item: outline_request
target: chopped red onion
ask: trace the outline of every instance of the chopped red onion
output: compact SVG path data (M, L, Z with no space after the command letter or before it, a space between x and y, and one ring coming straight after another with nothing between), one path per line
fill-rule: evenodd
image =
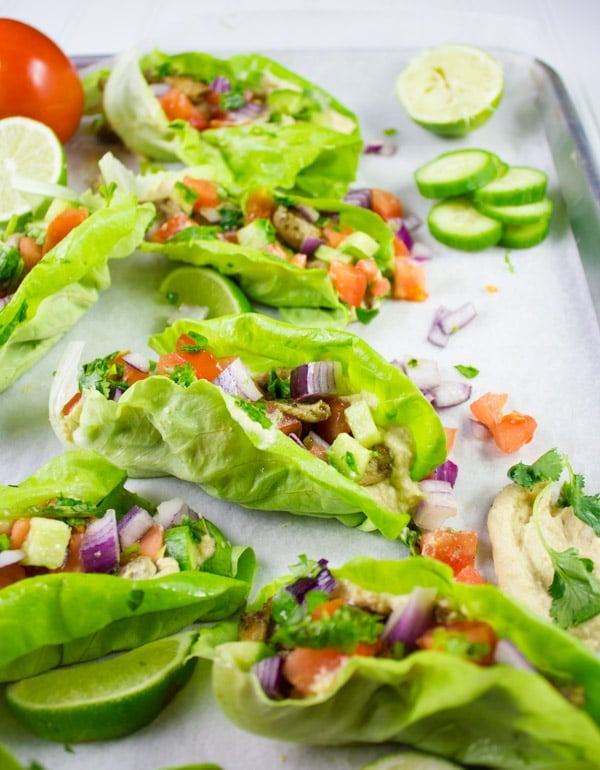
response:
M7 549L0 552L0 568L6 567L11 565L16 564L22 560L25 556L25 552L19 549Z
M472 388L470 384L456 381L442 381L433 391L433 396L432 403L435 408L447 408L455 406L465 402L471 397Z
M318 210L312 206L305 204L299 204L293 207L293 210L300 214L303 218L312 223L316 223L320 215Z
M197 513L189 508L189 506L180 498L173 498L162 502L157 506L154 518L155 522L159 524L166 530L181 523L186 517L193 521L198 519Z
M412 249L414 244L414 240L411 234L403 221L399 228L395 231L397 236L405 245L410 252Z
M427 339L432 343L440 347L444 347L447 345L450 335L443 330L441 326L441 320L445 314L449 312L449 310L441 305L435 312L432 324L429 331Z
M321 559L318 563L321 568L316 576L307 576L299 578L285 588L296 600L300 605L304 602L306 595L309 591L317 590L329 594L337 587L337 582L331 573L327 566L327 560Z
M417 586L411 591L407 604L394 610L388 618L382 636L389 646L395 643L400 642L413 649L417 640L432 624L434 606L437 593L437 589L430 587L421 587Z
M303 254L307 255L308 257L312 257L317 248L326 242L322 239L316 237L308 236L304 238L299 251Z
M390 140L376 139L367 143L364 147L363 154L373 154L388 157L395 155L398 148L396 143Z
M432 530L441 526L445 520L457 514L458 506L452 494L452 487L449 482L437 479L427 479L420 482L421 489L424 493L424 497L419 503L413 517L415 525L423 530Z
M319 361L304 364L292 370L290 377L290 394L292 398L297 400L326 397L337 394L336 370L335 363L330 361Z
M118 521L117 528L119 538L119 542L122 549L126 548L139 541L143 536L155 523L153 518L145 508L135 505Z
M109 399L116 402L119 401L119 400L125 391L123 388L116 387L112 387L109 394Z
M513 642L505 638L498 640L495 648L494 657L494 662L508 665L525 670L534 671L535 667L531 664Z
M255 119L260 114L263 112L263 107L257 103L249 101L242 106L234 110L230 110L226 113L227 119L238 122L242 122Z
M448 311L441 316L439 323L442 330L449 335L464 327L477 316L477 311L471 302L467 302L455 310Z
M407 230L411 233L422 225L422 220L415 214L411 212L407 214L403 217L403 223Z
M433 473L433 479L448 482L453 488L456 482L458 471L458 466L451 460L447 460L436 468Z
M429 246L425 244L420 241L414 240L411 252L411 258L420 261L426 261L430 260L433 256L432 250Z
M119 563L119 542L115 509L108 509L102 518L93 520L87 527L83 538L80 553L85 572L107 573L115 569Z
M253 402L258 400L263 397L263 394L254 382L247 368L240 358L236 357L212 382L225 392L232 395L236 395Z
M293 432L288 434L288 437L295 443L303 448L306 448L301 439L296 433Z
M471 436L476 439L484 441L490 438L491 433L487 426L480 422L472 418L469 418L469 423Z
M287 688L285 680L283 676L283 658L279 656L272 656L258 661L252 668L257 677L262 688L267 696L271 698L275 698L283 696Z
M209 89L214 92L219 94L226 93L231 91L231 84L228 78L221 75L217 75L209 85Z
M149 88L155 97L158 98L169 92L171 90L171 86L167 83L162 82L156 83L149 84Z
M419 389L427 391L433 390L439 386L441 382L441 377L438 365L436 361L430 359L413 357L406 357L400 364L401 368Z
M308 431L307 437L315 444L321 446L326 449L330 448L330 443L325 440L319 435L314 431Z
M372 192L371 188L357 188L351 190L344 196L343 201L349 204L364 208L371 209L372 203Z
M149 361L146 357L141 354L137 353L129 352L122 356L123 360L132 367L141 372L146 373L149 371L150 367Z

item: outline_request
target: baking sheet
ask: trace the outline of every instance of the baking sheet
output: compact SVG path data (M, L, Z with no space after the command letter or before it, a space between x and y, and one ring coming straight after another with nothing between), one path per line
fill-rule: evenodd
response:
M549 194L556 205L547 241L530 250L509 252L496 248L477 253L462 253L437 244L422 226L418 237L432 247L434 257L427 265L429 298L425 303L387 302L371 325L350 327L389 359L411 355L437 359L444 379L459 379L455 364L476 366L480 373L472 382L474 399L487 391L509 393L509 408L533 415L539 424L534 440L515 455L503 455L490 443L475 439L470 432L468 404L444 411L443 424L459 429L456 444L450 456L460 467L455 491L460 513L446 524L481 532L480 567L489 579L494 578L485 526L486 513L493 497L507 482L506 470L517 461L531 462L552 446L567 454L575 471L584 475L590 492L600 490L600 402L597 384L600 379L600 336L592 295L598 297L597 266L588 243L600 221L591 165L575 114L557 96L555 74L529 57L509 51L493 51L505 66L506 90L500 109L488 124L466 138L447 140L432 135L409 122L394 97L395 76L416 51L400 50L275 53L274 58L331 91L358 114L366 141L380 137L384 129L397 128L398 153L390 157L363 156L356 185L388 188L401 197L407 210L424 219L431 202L421 198L413 184L413 169L442 152L463 147L481 147L496 152L509 164L525 164L543 169L549 174ZM291 745L246 734L224 720L211 697L208 665L200 663L191 682L150 726L121 741L66 747L40 741L24 731L0 705L1 740L25 763L36 760L47 770L99 770L112 766L149 770L200 761L214 761L227 770L243 767L352 770L398 747L387 746L328 749ZM135 253L130 259L112 263L113 287L47 357L0 397L0 483L17 483L63 449L48 424L47 401L52 374L69 340L86 340L85 360L125 347L152 355L146 344L149 335L162 329L169 312L156 291L161 279L172 266L158 256ZM373 534L350 530L337 522L250 510L212 499L193 486L169 478L131 482L130 486L157 500L178 494L222 528L232 541L253 545L259 561L256 586L286 571L302 552L313 558L327 557L335 566L360 553L390 558L405 556L403 547ZM425 338L437 306L457 307L471 301L479 311L476 320L452 337L446 349L435 348ZM104 151L87 135L76 136L69 151L71 179L83 188L94 173L94 161Z

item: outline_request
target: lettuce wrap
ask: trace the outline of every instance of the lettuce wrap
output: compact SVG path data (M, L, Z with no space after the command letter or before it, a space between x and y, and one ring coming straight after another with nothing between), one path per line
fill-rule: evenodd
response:
M96 450L135 476L172 475L198 484L209 494L253 508L336 518L348 525L379 531L391 540L401 536L422 494L417 482L446 459L446 439L439 417L410 379L356 336L344 331L298 328L252 313L197 322L183 319L150 339L150 346L160 354L158 365L181 361L171 375L150 373L122 391L117 401L105 374L114 371L114 356L88 364L80 380L80 350L68 350L51 388L50 415L56 435L68 445ZM314 456L300 440L293 440L267 418L268 403L257 404L206 379L185 379L195 359L177 344L181 337L204 340L207 354L223 359L226 373L233 357L253 393L263 393L250 381L253 374L319 364L336 373L336 391L362 401L379 446L376 451L357 446L359 442L345 435L353 446L336 454L336 466ZM361 487L356 458L377 462L389 456L382 481Z
M279 740L323 745L398 742L466 764L504 769L587 770L596 767L600 749L600 662L581 643L511 600L492 584L468 585L454 582L450 567L419 556L400 561L378 561L362 556L337 569L314 571L307 589L307 577L289 576L263 588L240 627L244 636L256 639L219 645L213 664L213 688L216 699L226 715L241 729ZM346 620L354 612L365 624L379 617L384 630L376 653L341 646L343 637L349 638L349 624L335 623L339 608L315 617L319 603L335 595L345 597ZM293 668L299 660L292 633L304 633L304 651L323 654L323 639L332 638L336 626L340 637L337 641L337 665L315 677L313 691L308 694L297 690L304 680ZM460 624L486 628L496 646L492 658L483 661L492 648L474 641L461 645L458 634L445 636L446 646L430 642L438 630L423 633L426 606L435 596L435 604L428 621L445 631ZM293 617L305 605L312 614L312 642L306 622ZM282 675L273 674L274 651L283 646ZM276 632L263 642L257 629L264 628L277 617ZM294 688L286 691L278 678L293 678Z
M181 501L175 500L181 514L170 529L164 522L165 509L155 505L126 489L127 474L94 452L75 450L57 456L20 484L0 487L0 556L3 565L0 569L0 681L12 681L62 665L98 658L113 651L129 649L180 630L192 622L225 619L239 610L246 600L256 564L252 549L231 545L213 524L189 511ZM164 528L164 544L152 569L150 557L144 556L140 539L125 542L125 520L132 526L132 512L139 513L142 505L152 524ZM104 522L114 514L117 521L118 552L113 566L88 561L105 555L110 545ZM196 548L196 568L186 568L168 536L189 535L192 527L194 536L188 538L190 553ZM30 520L27 538L18 547L12 544L15 523L26 519ZM84 533L76 558L75 546L78 533ZM95 524L97 532L86 542L86 536ZM60 566L53 561L58 551Z
M0 391L4 391L58 342L98 299L99 293L110 285L108 260L127 257L137 248L154 214L152 203L139 205L134 196L115 196L110 204L94 211L46 254L25 276L7 302L0 307Z
M242 187L250 183L274 185L312 195L342 195L355 176L362 143L356 116L324 90L268 58L257 54L242 54L222 59L203 53L183 53L172 56L157 50L142 56L130 49L118 57L111 68L102 68L84 78L88 113L100 107L110 127L131 150L153 160L178 161L191 165L207 163L216 167L223 178L229 176ZM161 105L153 88L168 87L178 105L169 108L164 98Z

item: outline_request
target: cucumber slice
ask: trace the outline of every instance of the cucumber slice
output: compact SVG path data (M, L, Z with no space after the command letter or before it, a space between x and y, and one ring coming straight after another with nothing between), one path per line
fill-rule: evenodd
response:
M486 216L478 211L469 198L460 197L436 203L431 209L427 218L427 222L430 232L438 241L454 248L472 251L481 250L497 244L502 235L503 228L501 223L497 220Z
M478 149L469 149L448 152L441 155L418 168L414 174L415 181L420 192L426 198L445 198L463 195L471 192L493 180L498 172L498 164L494 155L486 151Z
M542 242L546 237L549 231L550 225L550 220L546 219L534 223L521 225L511 224L505 225L499 245L507 248L518 249L523 249L532 247Z
M553 202L547 197L537 202L519 205L507 206L495 206L484 204L474 199L474 204L481 213L497 220L505 224L523 225L530 224L534 224L550 218L553 210Z
M545 195L548 179L547 175L542 171L531 167L523 166L510 166L505 173L474 192L474 200L482 204L502 206L526 204L541 201Z

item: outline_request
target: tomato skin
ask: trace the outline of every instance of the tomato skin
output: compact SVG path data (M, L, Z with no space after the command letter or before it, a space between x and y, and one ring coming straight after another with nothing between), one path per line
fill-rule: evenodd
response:
M67 208L60 213L49 223L42 251L45 254L60 242L64 238L76 227L84 221L89 215L88 209L82 207L76 208Z
M13 19L0 17L0 118L20 115L37 120L49 126L63 143L69 140L78 128L84 108L84 94L81 81L73 64L58 46L40 31L31 26Z

